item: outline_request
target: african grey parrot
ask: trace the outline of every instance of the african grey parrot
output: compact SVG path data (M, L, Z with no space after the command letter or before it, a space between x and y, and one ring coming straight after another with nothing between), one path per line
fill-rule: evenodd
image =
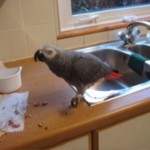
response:
M74 51L69 51L53 46L49 46L47 45L40 49L35 52L34 59L36 61L38 60L43 62L47 64L50 70L59 77L62 77L71 87L75 87L74 89L76 93L76 97L72 99L71 104L71 106L76 107L78 104L79 95L83 96L85 90L95 83L95 82L101 78L106 77L110 77L119 78L121 75L113 70L112 67L105 63L99 58L93 54L80 52Z

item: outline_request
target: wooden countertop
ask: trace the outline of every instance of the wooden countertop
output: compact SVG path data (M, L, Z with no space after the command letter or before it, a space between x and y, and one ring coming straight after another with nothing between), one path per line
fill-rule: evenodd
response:
M98 105L90 107L84 102L80 103L79 107L68 112L68 107L70 103L71 98L75 95L74 91L71 89L63 79L59 78L50 72L48 68L45 64L40 62L36 63L31 59L26 60L13 62L5 64L8 67L23 66L22 75L22 80L23 84L19 92L24 91L29 91L29 94L27 112L26 114L30 116L25 119L25 128L23 132L9 133L4 136L0 139L0 149L5 150L14 150L40 149L44 149L69 139L72 138L87 134L94 130L99 130L124 120L150 111L150 89L145 90L137 93L132 94L123 98L112 101L108 101ZM48 105L42 106L35 106L35 105L43 102L48 102ZM43 124L41 128L38 124Z

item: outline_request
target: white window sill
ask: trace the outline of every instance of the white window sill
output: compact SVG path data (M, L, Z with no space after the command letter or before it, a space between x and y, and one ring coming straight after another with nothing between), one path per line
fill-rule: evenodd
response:
M108 24L95 26L91 27L82 28L66 31L60 32L60 33L57 37L57 39L63 39L73 37L84 35L95 33L107 31L113 30L121 28L128 27L126 26L130 23L120 22L115 22L117 23L112 23ZM146 18L142 18L141 20L143 20L150 21L150 17Z

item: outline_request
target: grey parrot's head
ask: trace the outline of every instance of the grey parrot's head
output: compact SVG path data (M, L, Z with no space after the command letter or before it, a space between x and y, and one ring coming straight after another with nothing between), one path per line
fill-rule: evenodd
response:
M46 61L48 59L49 60L53 59L57 57L59 53L59 49L57 47L51 46L45 45L47 46L45 46L42 48L37 50L34 55L34 60L37 61L37 60L42 61Z

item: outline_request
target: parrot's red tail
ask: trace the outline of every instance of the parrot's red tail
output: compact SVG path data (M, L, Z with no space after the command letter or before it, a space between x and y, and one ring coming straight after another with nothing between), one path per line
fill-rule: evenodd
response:
M122 75L122 74L119 73L115 71L114 71L112 72L111 72L104 77L107 78L113 78L117 79L123 76Z

